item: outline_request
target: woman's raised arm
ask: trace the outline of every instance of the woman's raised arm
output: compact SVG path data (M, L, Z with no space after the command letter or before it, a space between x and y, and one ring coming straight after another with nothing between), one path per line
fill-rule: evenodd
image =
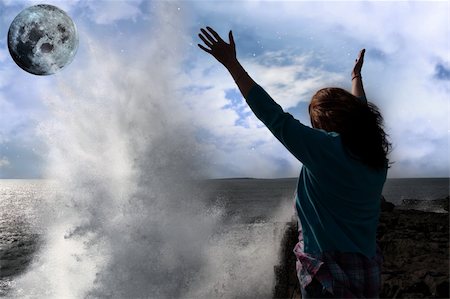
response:
M327 148L327 133L324 131L313 129L302 124L289 113L283 111L282 107L275 102L266 91L251 78L240 64L236 58L236 50L231 30L229 34L230 44L225 43L215 31L207 26L208 32L202 28L200 37L209 49L199 44L200 48L212 55L229 70L239 88L247 103L258 119L261 120L272 133L291 153L312 171L316 170L322 158L320 148Z

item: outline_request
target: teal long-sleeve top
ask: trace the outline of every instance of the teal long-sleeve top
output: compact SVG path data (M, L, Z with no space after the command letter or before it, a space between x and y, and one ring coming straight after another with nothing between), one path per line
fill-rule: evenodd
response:
M302 226L305 253L315 254L327 251L352 252L359 252L369 258L374 257L376 250L376 234L380 211L380 199L387 172L387 168L382 171L373 170L361 162L349 156L344 148L339 134L305 126L279 106L260 85L255 84L249 92L246 98L247 103L258 119L262 121L278 140L303 164L298 179L296 205L297 213Z

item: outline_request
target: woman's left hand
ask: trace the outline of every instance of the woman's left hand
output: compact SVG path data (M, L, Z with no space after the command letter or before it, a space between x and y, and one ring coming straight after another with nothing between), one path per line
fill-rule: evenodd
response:
M355 63L354 67L352 71L352 77L356 76L361 75L361 70L363 65L364 59L365 49L362 49L359 53L358 57L355 61Z
M202 36L201 32L198 35L209 49L198 43L198 45L201 49L215 57L215 58L227 68L235 62L237 61L236 54L236 50L234 41L233 36L231 30L229 33L229 44L224 41L211 27L205 27L209 30L207 31L201 27Z

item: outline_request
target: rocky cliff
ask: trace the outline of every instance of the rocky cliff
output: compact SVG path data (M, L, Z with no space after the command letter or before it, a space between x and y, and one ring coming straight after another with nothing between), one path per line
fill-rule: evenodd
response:
M381 298L449 298L449 214L429 212L396 207L385 202L378 229L378 241L383 252L384 260L382 271L382 279ZM275 267L276 281L274 292L274 298L300 298L295 268L295 257L292 250L297 241L297 233L296 222L287 223L280 254L280 264Z

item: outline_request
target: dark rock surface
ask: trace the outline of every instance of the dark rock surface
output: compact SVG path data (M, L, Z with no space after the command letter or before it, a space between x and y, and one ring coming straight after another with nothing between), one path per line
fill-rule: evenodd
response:
M299 285L296 270L296 258L293 252L293 249L298 241L298 232L296 219L293 218L292 222L287 223L284 235L282 241L280 256L280 264L274 267L276 282L275 280L274 298L298 298L299 291Z
M449 298L449 214L400 209L395 208L391 210L383 211L381 216L378 231L378 241L384 256L384 261L382 271L382 286L380 298ZM295 266L295 257L292 251L297 241L296 221L286 224L286 230L280 254L280 264L275 267L276 283L274 290L274 298L300 298Z
M384 196L382 196L381 201L381 209L384 213L384 211L388 211L388 212L393 210L395 207L396 206L392 203L387 201L386 200Z
M382 213L378 230L378 240L385 258L383 266L382 277L383 282L381 296L387 298L449 298L449 213L434 213L415 210L395 210Z

